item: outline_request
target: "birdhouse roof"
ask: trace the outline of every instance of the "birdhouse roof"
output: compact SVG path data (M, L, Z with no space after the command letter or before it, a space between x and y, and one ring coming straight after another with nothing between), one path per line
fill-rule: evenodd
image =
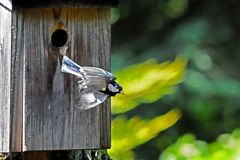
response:
M102 6L115 7L118 5L119 1L120 0L12 0L13 8L14 6L21 7L98 7Z

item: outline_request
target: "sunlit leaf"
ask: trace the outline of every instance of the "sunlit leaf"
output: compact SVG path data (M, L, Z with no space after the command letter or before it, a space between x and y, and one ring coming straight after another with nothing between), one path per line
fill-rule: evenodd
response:
M118 152L110 152L110 155L113 160L134 160L134 158L135 156L133 151L131 150L123 150L125 151L120 152L122 151Z
M144 63L134 65L126 68L116 73L117 80L123 87L125 95L123 96L117 96L112 99L112 113L120 113L128 111L132 109L138 105L142 103L151 103L156 101L164 95L171 93L172 86L177 84L181 82L183 78L184 72L186 65L186 60L184 59L177 58L175 61L162 63L160 64L154 59L149 60Z
M114 159L117 160L124 159L124 157L120 157L126 155L130 155L130 151L134 148L148 141L153 138L160 132L168 128L174 124L175 124L178 119L180 118L181 114L179 110L175 109L174 109L163 115L159 116L158 116L150 120L142 120L142 119L138 117L134 117L129 120L122 116L119 116L113 120L112 125L112 147L109 151L110 156ZM131 157L133 157L132 152Z
M209 143L199 140L197 140L195 136L191 134L186 134L178 139L176 143L168 147L163 153L160 157L160 160L167 160L171 159L178 160L238 160L240 156L240 130L236 129L232 134L223 134L219 136L215 142Z

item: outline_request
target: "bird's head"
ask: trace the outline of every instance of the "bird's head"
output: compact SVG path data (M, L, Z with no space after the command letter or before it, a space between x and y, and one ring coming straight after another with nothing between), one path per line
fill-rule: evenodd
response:
M115 96L117 94L124 94L123 89L121 85L115 81L113 81L109 83L107 87L108 94L111 96Z

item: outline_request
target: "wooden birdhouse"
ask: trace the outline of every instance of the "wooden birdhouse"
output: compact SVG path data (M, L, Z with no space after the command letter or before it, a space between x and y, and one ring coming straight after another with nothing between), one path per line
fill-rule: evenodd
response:
M108 70L110 69L110 49L111 45L110 17L110 7L118 5L118 0L11 0L0 0L0 102L0 152L13 152L36 151L86 149L110 148L110 105L109 101L98 107L87 110L80 110L73 107L73 98L76 93L74 76L63 74L60 69L60 60L58 56L59 53L65 54L76 62L81 65L95 66Z

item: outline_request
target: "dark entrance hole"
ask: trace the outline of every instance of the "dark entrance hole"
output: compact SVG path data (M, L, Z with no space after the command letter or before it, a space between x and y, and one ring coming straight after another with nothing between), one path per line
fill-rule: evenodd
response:
M68 37L67 31L62 29L58 29L56 30L52 33L51 40L52 44L56 47L62 47L67 43Z

